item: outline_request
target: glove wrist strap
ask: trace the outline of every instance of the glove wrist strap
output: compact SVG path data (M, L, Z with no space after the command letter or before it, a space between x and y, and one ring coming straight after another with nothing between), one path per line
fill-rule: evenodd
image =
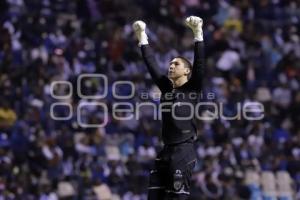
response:
M195 30L194 33L194 41L203 41L204 40L203 37L203 33L202 29L198 29L200 30Z
M148 38L145 32L144 31L140 33L139 42L138 46L139 45L140 46L150 44L148 42Z

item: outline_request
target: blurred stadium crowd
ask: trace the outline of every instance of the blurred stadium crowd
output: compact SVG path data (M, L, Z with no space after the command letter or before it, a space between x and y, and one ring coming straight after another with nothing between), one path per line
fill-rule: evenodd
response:
M215 101L224 103L224 115L231 116L236 112L236 102L262 102L265 109L265 118L259 121L231 120L198 121L199 138L196 145L199 158L194 174L191 199L277 199L300 199L300 40L299 35L300 1L294 0L146 0L140 0L1 0L0 5L0 199L37 199L44 200L67 199L103 199L142 200L146 199L148 173L161 143L159 139L160 123L151 117L151 110L144 109L139 120L119 121L110 116L107 126L100 128L83 128L78 125L76 109L80 102L103 102L110 108L112 103L122 101L135 103L142 101L139 95L143 92L157 92L144 65L131 29L131 22L141 18L148 24L150 40L162 70L166 70L172 57L179 54L192 59L193 47L192 33L182 23L185 16L196 15L204 18L204 31L206 47L206 63L204 93L215 93ZM69 99L57 100L49 93L52 81L70 81L76 92L76 79L82 73L104 74L108 76L108 97L98 100L80 99L75 91ZM118 80L131 80L135 85L135 97L129 100L116 100L112 94L112 84ZM72 106L74 114L69 120L62 121L52 120L49 111L53 102L69 102ZM86 95L101 93L100 83L93 79L84 80L80 90ZM85 121L91 123L99 122L99 111L91 106L82 113ZM55 116L67 116L69 111L66 106L58 106L55 110ZM63 95L68 89L62 84L55 88L56 95ZM117 90L121 96L130 94L130 88L123 86Z

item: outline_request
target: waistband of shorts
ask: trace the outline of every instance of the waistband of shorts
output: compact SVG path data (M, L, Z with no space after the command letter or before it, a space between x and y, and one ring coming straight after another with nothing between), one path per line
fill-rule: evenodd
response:
M181 142L168 144L165 144L165 147L174 147L184 145L189 145L193 144L195 140L194 137L192 137L188 139Z

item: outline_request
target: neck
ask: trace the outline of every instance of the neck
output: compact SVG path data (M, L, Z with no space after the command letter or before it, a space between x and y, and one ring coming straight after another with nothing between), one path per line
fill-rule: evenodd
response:
M176 79L177 80L172 80L173 86L173 88L176 88L181 86L187 82L187 80L188 82L187 77L183 76Z

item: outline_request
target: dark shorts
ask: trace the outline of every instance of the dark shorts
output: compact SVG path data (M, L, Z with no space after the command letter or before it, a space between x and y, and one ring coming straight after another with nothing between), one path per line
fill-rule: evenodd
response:
M152 191L159 190L163 190L166 196L188 196L190 193L190 181L193 169L195 165L196 161L196 154L193 143L183 143L178 145L170 146L165 146L161 152L160 151L156 159L154 169L150 173L150 180L148 189L149 191L149 195Z

